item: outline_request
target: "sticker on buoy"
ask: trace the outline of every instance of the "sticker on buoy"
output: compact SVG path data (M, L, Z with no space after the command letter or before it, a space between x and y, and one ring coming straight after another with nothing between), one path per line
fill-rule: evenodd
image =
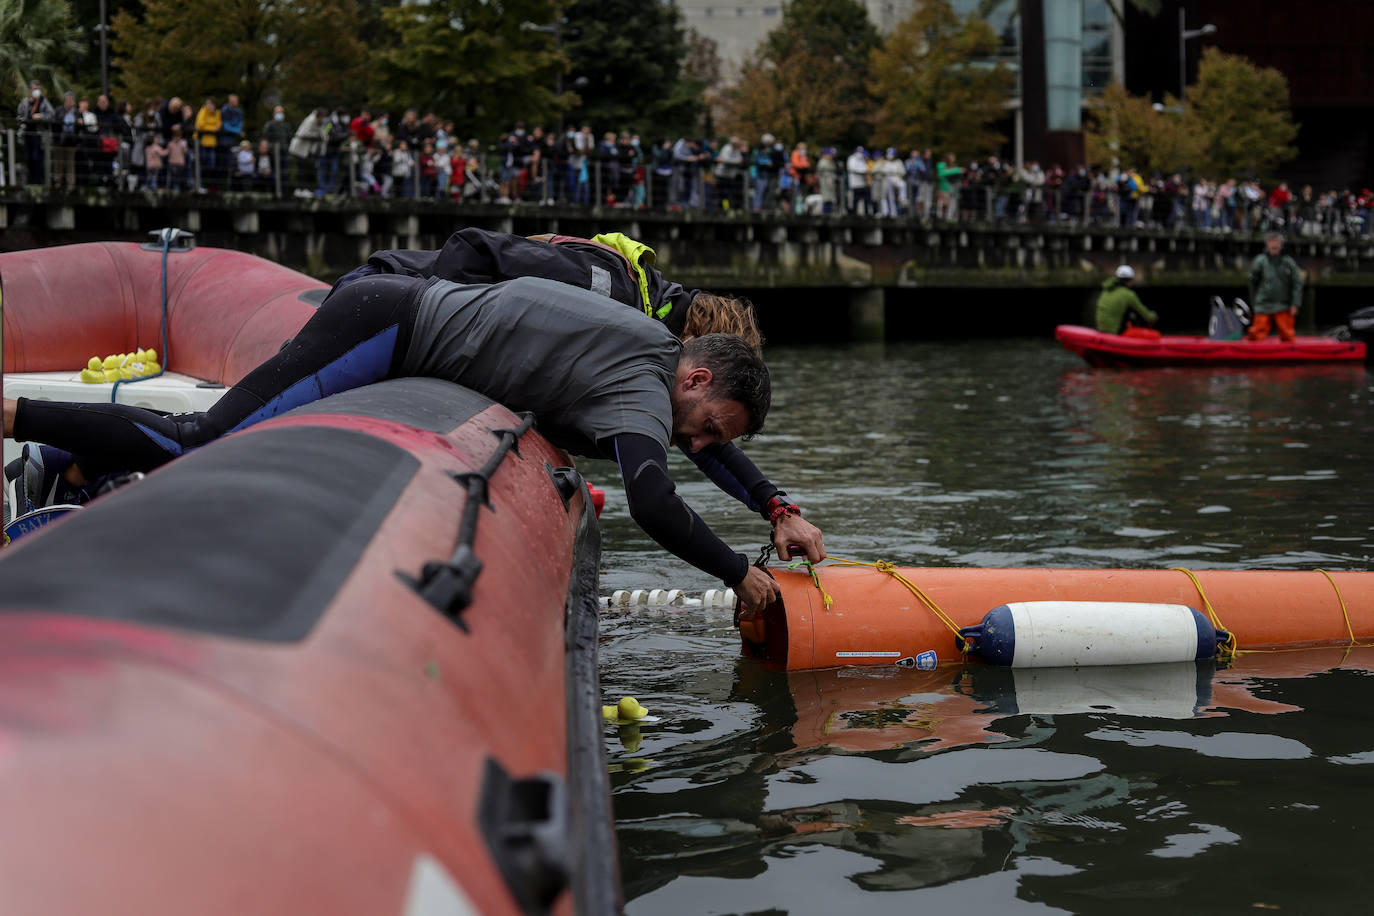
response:
M901 657L902 653L898 651L836 651L836 657L849 658L897 658Z
M938 660L937 653L933 650L928 650L921 653L916 656L916 667L920 670L934 670L938 664Z

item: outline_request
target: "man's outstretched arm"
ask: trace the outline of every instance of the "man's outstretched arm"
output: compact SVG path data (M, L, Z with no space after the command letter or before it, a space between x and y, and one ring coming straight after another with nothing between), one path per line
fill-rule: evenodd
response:
M799 553L815 564L826 558L820 529L801 518L800 511L777 486L767 479L742 450L730 443L705 447L696 452L682 451L719 487L771 522L773 529L773 541L779 557L784 559Z
M666 450L654 439L639 434L621 434L613 438L613 454L620 468L631 518L660 545L688 563L720 579L735 590L746 607L761 608L777 596L779 590L770 576L750 564L746 557L730 549L678 495L668 472Z

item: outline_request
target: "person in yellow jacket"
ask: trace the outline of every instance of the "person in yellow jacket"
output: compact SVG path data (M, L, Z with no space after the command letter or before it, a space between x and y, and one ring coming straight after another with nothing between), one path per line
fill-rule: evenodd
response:
M209 186L216 183L217 162L216 153L217 137L222 127L222 117L221 112L213 97L207 97L202 108L197 112L195 123L195 138L199 152L200 174L196 189L203 194Z

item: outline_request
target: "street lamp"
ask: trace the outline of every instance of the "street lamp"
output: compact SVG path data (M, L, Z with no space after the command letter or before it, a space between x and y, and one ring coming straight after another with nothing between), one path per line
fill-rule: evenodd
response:
M1180 83L1179 106L1181 111L1185 106L1186 82L1186 48L1185 44L1187 40L1216 33L1217 27L1213 24L1209 23L1198 29L1189 30L1185 28L1185 10L1180 6L1179 13L1179 63Z
M107 35L109 28L107 21L106 5L105 0L100 0L99 7L99 23L95 29L99 34L100 42L101 92L108 96L109 92L108 57L107 52Z
M559 19L550 24L538 24L528 21L523 22L519 25L522 30L539 32L553 35L555 43L555 49L561 58L562 52L561 29L562 20ZM564 118L561 106L561 98L563 91L563 78L561 64L555 76L555 92L560 97L557 134L561 141L564 131Z

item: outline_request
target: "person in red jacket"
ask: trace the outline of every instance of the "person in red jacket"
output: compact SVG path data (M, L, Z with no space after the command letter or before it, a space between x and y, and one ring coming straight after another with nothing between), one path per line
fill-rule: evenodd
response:
M350 122L349 129L351 134L365 147L370 146L375 136L375 129L371 123L372 119L369 111L364 109Z

